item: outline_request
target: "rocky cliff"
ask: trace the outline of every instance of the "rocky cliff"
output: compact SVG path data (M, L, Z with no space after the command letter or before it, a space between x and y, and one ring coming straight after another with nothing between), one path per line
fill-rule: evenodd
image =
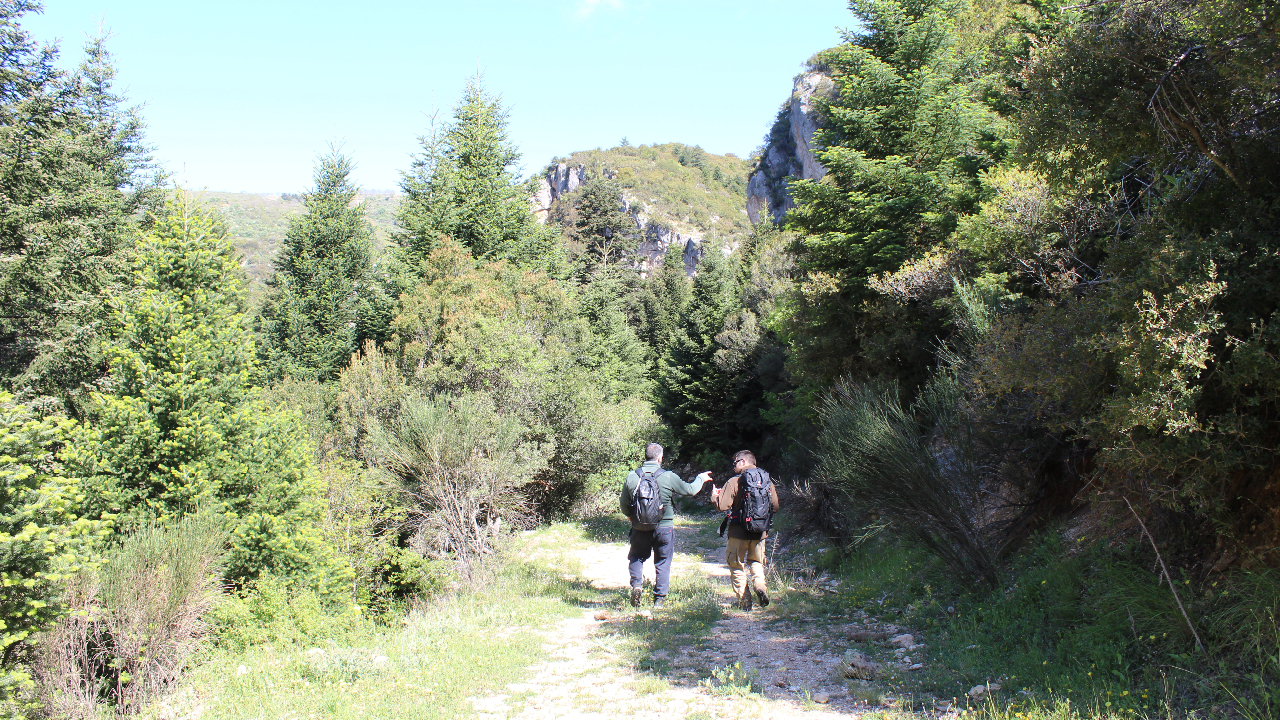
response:
M586 168L581 164L571 166L565 163L557 163L547 168L537 181L537 189L531 200L535 215L540 223L545 223L553 204L563 196L572 192L584 184L587 178Z
M751 167L747 160L731 155L713 155L697 147L671 143L651 146L622 146L606 150L583 151L553 162L537 177L531 203L539 222L554 221L564 203L575 204L579 187L598 174L616 179L623 188L623 202L640 238L634 253L636 270L645 275L660 267L668 252L680 252L686 273L692 275L709 244L732 250L750 230L746 210L746 176Z
M780 110L764 147L750 176L747 187L746 211L752 223L758 223L764 217L770 217L777 223L795 205L786 189L790 178L819 180L826 172L814 155L814 134L822 126L822 118L815 105L816 98L829 97L836 89L830 77L822 71L814 70L797 76L793 85L793 92Z
M686 275L693 275L704 251L702 235L681 234L671 228L658 223L641 222L634 212L632 217L637 217L637 226L640 230L642 239L635 252L636 269L644 276L660 268L666 255L673 247L682 253Z

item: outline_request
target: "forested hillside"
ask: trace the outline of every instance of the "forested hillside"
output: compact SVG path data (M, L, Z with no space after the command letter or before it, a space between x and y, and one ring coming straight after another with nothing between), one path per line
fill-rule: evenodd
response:
M676 143L578 152L525 179L500 95L472 77L446 118L420 139L394 195L364 192L352 179L353 157L320 151L300 197L183 192L151 159L142 114L119 94L114 61L98 38L68 72L21 28L31 2L0 3L0 463L0 699L7 715L35 717L367 717L450 717L543 712L544 681L521 684L554 620L582 616L574 652L593 653L581 702L597 702L605 666L632 674L612 701L681 690L714 704L763 701L758 662L806 713L843 692L840 712L1048 717L1275 718L1280 711L1280 514L1276 258L1280 256L1280 83L1275 8L1255 0L1054 2L855 0L845 41L810 58L813 173L768 179L794 206L751 227L745 209L749 174L771 167L778 125L751 161ZM725 482L734 452L751 448L785 499L768 545L773 606L751 610L749 589L733 609L703 577L717 516L679 520L677 530L698 548L698 578L676 582L667 607L632 611L594 561L623 547L617 488L654 440L682 476L708 469ZM788 679L809 652L832 658L806 687ZM733 706L730 715L767 716L768 705Z

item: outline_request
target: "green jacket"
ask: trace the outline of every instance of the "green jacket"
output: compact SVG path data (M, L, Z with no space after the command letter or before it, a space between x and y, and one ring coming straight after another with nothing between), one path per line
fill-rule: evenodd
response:
M687 483L672 471L666 471L657 478L661 498L663 505L663 518L657 527L673 527L674 510L672 500L673 496L693 496L702 489L704 482L697 477ZM621 491L620 500L620 508L622 513L634 522L633 494L638 486L640 478L636 470L632 470L627 476ZM660 467L656 461L646 461L640 469L656 468Z

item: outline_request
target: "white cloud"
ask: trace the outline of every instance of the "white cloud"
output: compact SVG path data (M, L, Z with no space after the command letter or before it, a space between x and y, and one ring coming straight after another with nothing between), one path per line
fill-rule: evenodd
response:
M590 16L600 9L605 8L621 9L623 5L622 0L581 0L579 3L575 13L579 18L585 18Z

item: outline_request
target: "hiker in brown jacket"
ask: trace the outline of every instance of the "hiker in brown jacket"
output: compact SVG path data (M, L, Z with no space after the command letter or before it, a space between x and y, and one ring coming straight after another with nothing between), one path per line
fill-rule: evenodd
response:
M735 474L720 488L714 488L712 492L712 503L720 511L731 511L728 522L726 561L729 567L732 587L743 610L750 610L753 604L751 594L753 589L761 607L769 605L764 568L767 532L750 532L742 521L743 495L739 482L744 473L757 467L755 456L750 451L744 450L734 454L733 461ZM776 489L770 480L769 484L770 506L771 512L775 513L780 509Z

